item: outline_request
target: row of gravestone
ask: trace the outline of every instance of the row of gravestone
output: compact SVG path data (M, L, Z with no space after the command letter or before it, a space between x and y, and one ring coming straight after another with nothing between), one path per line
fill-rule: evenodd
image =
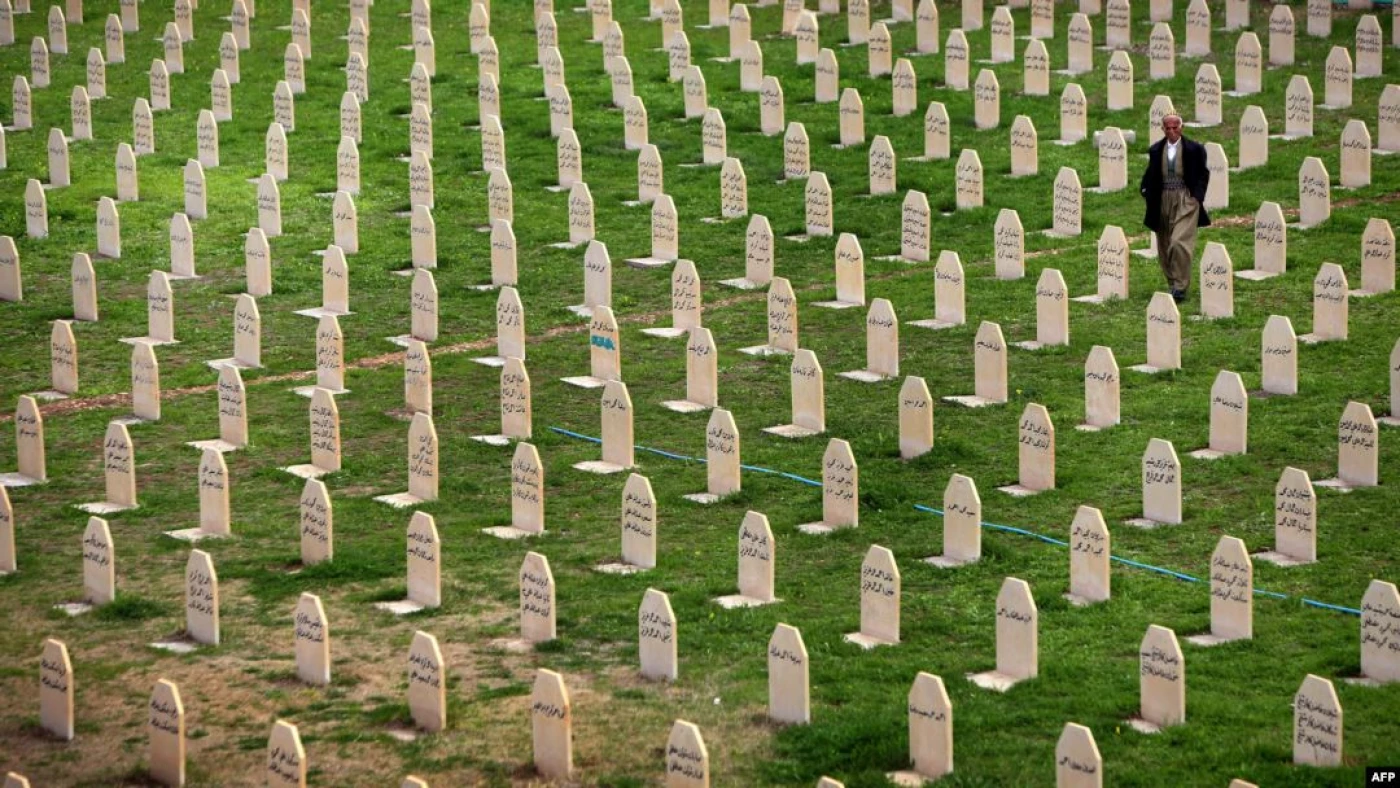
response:
M981 687L1003 691L1038 674L1038 611L1026 582L1007 577L997 598L996 669L967 677ZM1129 724L1148 733L1185 722L1185 660L1172 630L1151 626L1140 649L1141 711ZM1241 541L1225 536L1211 559L1212 632L1189 639L1204 646L1252 636L1252 570ZM769 715L775 722L805 724L811 721L807 650L797 629L780 623L768 645ZM866 647L899 643L899 571L889 550L873 545L861 568L861 630L846 639ZM1295 701L1295 729L1308 733L1295 739L1294 759L1298 764L1337 765L1341 762L1341 710L1329 680L1310 675ZM1362 602L1361 643L1362 682L1373 685L1400 680L1400 662L1387 646L1393 620L1400 615L1400 595L1393 584L1373 581ZM932 778L951 771L951 710L944 692L918 693L922 675L911 693L911 758L917 775ZM446 701L442 655L431 636L419 631L410 650L408 696L414 724L430 733L446 728ZM641 675L654 680L674 680L678 674L676 618L665 594L649 588L637 613ZM1071 599L1083 604L1107 598L1107 531L1097 511L1083 506L1075 521L1071 546ZM63 643L49 640L41 661L41 726L65 740L74 737L73 672ZM325 685L330 681L330 630L319 598L304 593L294 613L297 675L304 682ZM530 552L520 570L522 640L533 643L554 639L555 591L546 558ZM187 631L195 642L218 644L218 582L209 555L193 550L186 571ZM749 575L767 571L767 599L742 595L718 600L727 606L771 603L773 541L765 517L749 512L740 533L741 592L745 591L745 561L752 565L760 555L771 563ZM431 517L416 513L409 529L410 598L414 588L415 558L424 575L436 572L437 544ZM84 559L94 594L103 593L101 573L111 574L111 539L104 522L94 518L84 537ZM950 724L936 737L916 735L932 716ZM646 500L624 497L624 524L644 507ZM183 770L183 736L159 750L179 754L180 763L165 765ZM552 773L536 751L537 766L549 778L568 775L570 764ZM177 719L165 717L170 724L154 735L177 733ZM158 767L153 744L153 772L158 780L166 781ZM761 578L749 593L765 594ZM933 763L945 764L941 771L926 768Z

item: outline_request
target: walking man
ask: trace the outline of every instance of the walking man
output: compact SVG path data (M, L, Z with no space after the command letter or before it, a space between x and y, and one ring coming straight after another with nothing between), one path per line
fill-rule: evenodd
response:
M1156 233L1158 259L1174 300L1179 303L1185 300L1190 284L1197 229L1211 223L1203 204L1209 179L1204 146L1182 136L1182 118L1175 114L1168 114L1162 120L1163 138L1149 148L1149 165L1141 178L1140 191L1146 201L1145 225Z

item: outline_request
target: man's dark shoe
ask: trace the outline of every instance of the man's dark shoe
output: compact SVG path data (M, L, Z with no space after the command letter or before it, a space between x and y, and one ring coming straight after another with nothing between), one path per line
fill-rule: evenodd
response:
M1171 291L1171 295L1175 302L1179 304L1186 301L1187 295L1184 290L1174 290Z

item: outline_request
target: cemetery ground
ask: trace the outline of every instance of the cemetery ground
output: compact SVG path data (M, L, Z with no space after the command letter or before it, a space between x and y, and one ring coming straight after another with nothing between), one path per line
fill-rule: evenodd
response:
M410 514L372 500L405 487L402 352L384 339L407 332L409 313L407 186L408 3L382 0L373 8L372 97L364 108L359 254L350 258L350 316L343 317L349 393L338 398L345 469L327 477L336 524L334 560L303 568L298 557L301 480L279 470L308 456L307 400L290 392L315 368L314 321L293 311L318 305L333 193L347 12L342 3L317 4L306 94L298 97L270 295L261 297L263 369L245 370L251 446L228 455L233 539L205 542L221 579L222 644L179 657L147 647L184 629L183 573L190 546L163 533L198 524L197 452L184 443L218 435L215 373L204 362L230 355L234 296L244 291L243 232L257 224L256 179L287 34L284 7L260 7L229 122L219 125L222 165L208 171L209 218L195 223L198 280L174 283L176 344L157 349L164 397L160 422L133 426L140 508L109 516L116 550L117 601L73 619L53 607L81 597L80 502L101 498L103 430L130 409L129 337L144 334L147 275L168 268L168 219L182 207L181 166L195 154L195 116L206 104L225 4L203 3L169 111L156 115L157 153L140 158L141 201L122 203L123 257L96 261L101 322L76 324L81 386L74 398L44 405L49 484L12 490L20 571L0 578L0 764L44 784L139 784L145 779L147 698L157 677L180 685L188 718L190 783L232 785L254 779L275 718L299 725L314 785L386 785L414 772L436 786L531 782L529 695L536 667L561 671L572 694L576 781L591 785L656 784L672 720L689 719L704 733L716 785L811 785L824 773L863 787L908 764L907 690L919 670L943 676L954 708L956 768L946 785L1049 785L1056 741L1067 720L1093 729L1110 785L1355 785L1364 766L1400 763L1400 684L1368 689L1339 680L1359 675L1357 616L1300 602L1304 598L1355 609L1371 579L1400 580L1393 518L1400 507L1399 431L1381 429L1380 487L1318 494L1318 562L1286 569L1255 561L1255 596L1253 640L1187 650L1187 723L1147 737L1125 724L1138 711L1138 644L1150 623L1187 635L1210 629L1210 586L1115 563L1111 601L1078 609L1067 602L1067 550L1005 529L984 529L981 561L949 571L922 562L942 550L940 499L953 472L977 481L984 520L1064 540L1078 505L1102 509L1116 556L1205 579L1218 538L1236 535L1255 553L1274 544L1274 487L1285 465L1324 479L1336 471L1337 420L1349 400L1389 413L1389 354L1400 332L1400 293L1351 300L1349 339L1300 348L1297 396L1260 396L1260 332L1269 314L1288 315L1300 335L1312 324L1312 279L1322 261L1338 262L1359 285L1360 235L1371 216L1396 217L1397 158L1375 157L1370 187L1336 188L1338 135L1351 116L1374 124L1377 96L1400 69L1389 47L1384 78L1356 81L1353 109L1317 112L1313 139L1270 142L1268 165L1230 175L1230 201L1199 241L1224 243L1238 271L1251 267L1254 211L1266 199L1295 210L1302 157L1320 156L1334 175L1332 217L1318 229L1288 232L1288 273L1263 282L1235 282L1235 317L1195 322L1199 293L1182 306L1182 370L1147 376L1126 371L1144 358L1146 303L1163 285L1156 261L1132 256L1130 299L1070 307L1070 346L1009 353L1010 402L983 409L936 405L934 450L909 462L898 457L898 379L867 386L835 374L865 367L864 311L813 308L832 294L834 238L786 241L804 230L803 184L781 183L783 138L758 134L758 94L740 92L725 30L686 30L749 182L749 210L769 217L777 240L775 270L798 291L801 347L814 349L825 371L827 435L790 441L760 431L789 421L789 356L756 358L736 352L766 338L765 293L720 286L744 273L746 218L718 224L718 168L681 167L700 160L699 120L687 122L644 0L614 3L681 223L680 256L695 260L719 357L719 401L737 420L744 464L817 479L828 436L849 439L860 468L860 525L822 537L794 527L820 518L821 489L778 475L746 470L742 491L708 507L681 498L706 488L703 463L638 451L658 498L658 567L622 577L593 569L618 557L622 475L599 477L572 470L599 446L550 428L599 435L599 396L558 382L588 370L588 324L565 309L582 298L582 251L550 248L567 237L567 195L544 190L558 181L528 3L493 4L532 389L534 442L546 466L545 534L523 542L492 539L480 529L510 523L511 451L468 439L499 431L498 370L471 361L494 351L496 293L471 290L491 277L475 85L463 2L434 7L439 69L433 87L440 339L431 345L442 498L426 505L442 537L443 605L398 619L372 604L405 597L404 533ZM795 65L793 40L777 37L781 7L750 8L768 73L781 77L788 119L806 124L813 166L833 183L836 231L857 233L866 255L866 298L890 298L902 323L933 316L933 265L877 260L900 252L900 203L908 188L926 192L934 213L931 248L958 251L966 271L968 323L942 332L900 326L900 373L923 376L935 398L972 391L972 338L981 319L999 322L1008 342L1035 338L1035 286L1041 268L1058 268L1074 296L1094 292L1098 233L1113 223L1146 247L1135 183L1144 163L1151 96L1169 94L1189 122L1196 60L1179 59L1176 78L1147 82L1145 4L1134 8L1135 108L1104 110L1106 51L1079 81L1089 98L1091 128L1134 128L1128 191L1093 195L1098 159L1090 142L1057 147L1059 74L1046 98L1020 96L1021 63L1000 64L1001 127L974 130L970 93L943 88L943 56L916 58L920 111L892 118L889 79L865 77L865 47L844 47L844 17L821 16L821 38L865 101L866 136L888 135L899 157L897 194L869 197L866 146L837 150L837 105L812 103L813 67ZM15 236L24 269L24 301L0 305L0 403L48 387L50 321L71 318L69 268L74 252L95 250L94 203L113 192L112 152L131 135L130 100L143 95L167 10L149 4L93 109L95 141L73 142L73 186L48 191L50 237L23 239L25 179L44 178L46 129L68 126L68 94L115 3L90 0L86 24L69 26L70 56L53 56L54 86L34 92L35 131L7 133L9 168L0 172L0 233ZM598 230L613 259L613 296L638 445L703 458L707 414L676 415L658 405L685 392L685 343L643 336L641 326L670 324L670 272L626 267L650 248L649 207L635 207L636 169L587 18L559 0L555 9ZM962 678L993 667L996 593L1007 575L1028 581L1040 612L1040 676L999 695ZM1292 765L1290 701L1306 673L1334 679L1345 713L1346 765L1324 770ZM1262 95L1225 101L1221 126L1186 131L1235 153L1240 113L1257 103L1280 132L1287 75L1309 73L1320 97L1322 63L1332 43L1350 45L1358 13L1337 8L1330 40L1297 35L1297 65L1266 71ZM841 637L859 628L860 562L872 543L892 549L902 571L902 644L866 652ZM767 642L779 621L800 628L811 659L812 724L782 727L767 721ZM417 629L437 635L448 667L448 730L409 738L404 655ZM766 513L776 537L776 605L725 611L711 600L735 590L736 533L746 510ZM492 645L519 632L517 571L527 549L548 555L557 586L558 638L521 654ZM1146 530L1120 525L1142 513L1140 456L1151 437L1171 440L1182 458L1184 524ZM1205 463L1185 454L1207 444L1211 385L1220 369L1239 371L1251 393L1248 453ZM57 743L39 730L36 673L45 636L68 643L77 689L77 738ZM647 587L668 592L678 620L680 679L668 684L639 678L636 609ZM1044 404L1056 426L1056 488L1025 499L995 491L1017 480L1017 422L1026 403ZM330 687L302 685L293 670L291 611L302 591L321 595L332 635ZM1122 369L1122 424L1082 434L1084 357L1093 345L1111 346ZM1026 277L1014 282L994 278L991 228L999 208L1015 208L1026 228ZM1073 166L1086 187L1081 237L1048 239L1055 172ZM986 172L986 208L954 212L953 165L962 147L977 148ZM1025 113L1040 131L1039 175L1009 179L1009 121ZM922 107L942 100L952 120L953 159L922 162ZM1230 85L1234 34L1216 30L1214 61ZM43 33L45 3L15 21L19 43ZM4 80L29 69L22 42L0 52ZM1053 68L1063 68L1065 5L1049 47ZM912 23L892 27L896 55L914 47ZM987 52L987 29L968 33L975 59ZM14 442L0 440L0 469L15 467ZM1255 6L1252 27L1266 38L1268 6ZM956 25L959 7L940 3L945 33Z

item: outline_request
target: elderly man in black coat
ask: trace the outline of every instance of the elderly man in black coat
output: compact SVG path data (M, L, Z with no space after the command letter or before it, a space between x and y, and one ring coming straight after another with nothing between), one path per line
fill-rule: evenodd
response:
M1197 228L1210 225L1210 219L1203 205L1209 180L1204 146L1182 136L1182 118L1170 113L1162 119L1163 138L1149 148L1149 164L1141 179L1140 192L1146 200L1145 225L1156 233L1158 258L1174 299L1178 303L1185 300L1190 283Z

